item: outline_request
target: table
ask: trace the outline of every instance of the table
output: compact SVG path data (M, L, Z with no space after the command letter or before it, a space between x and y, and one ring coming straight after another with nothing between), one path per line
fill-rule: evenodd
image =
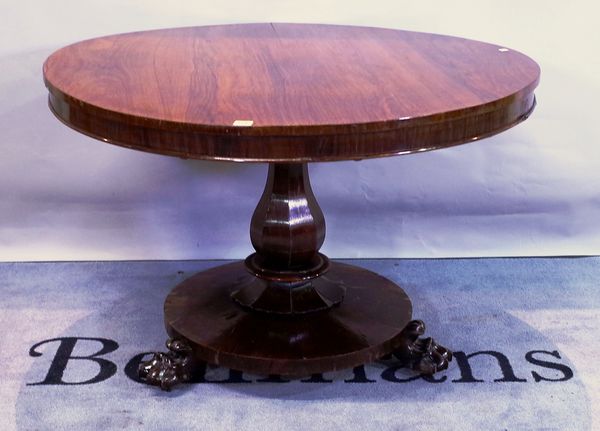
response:
M430 338L423 338L425 324L412 318L412 304L406 293L395 283L366 269L331 261L319 251L325 237L325 220L310 186L307 163L352 160L415 153L475 141L500 132L528 118L535 105L534 91L541 70L533 60L512 49L462 38L379 28L306 24L272 24L268 23L177 28L108 36L76 43L54 52L44 63L44 79L49 92L49 107L59 120L77 131L109 143L165 155L208 160L270 163L266 185L250 223L250 237L256 252L241 261L200 272L174 288L165 300L164 313L168 352L158 352L140 367L140 375L149 383L168 390L177 383L191 379L204 361L251 373L303 376L357 366L393 353L400 363L427 375L446 368L452 352Z

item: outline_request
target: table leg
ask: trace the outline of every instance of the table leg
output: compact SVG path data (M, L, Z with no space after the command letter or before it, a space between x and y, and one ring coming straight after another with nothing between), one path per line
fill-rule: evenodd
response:
M425 327L422 321L411 321L412 304L405 292L393 282L363 268L331 261L319 251L325 237L325 220L310 186L307 164L271 163L264 192L252 218L250 232L252 243L256 251L243 262L236 262L198 273L174 288L165 301L165 325L171 340L167 342L169 353L156 353L152 359L141 364L139 371L141 379L167 390L175 384L189 379L197 362L202 361L256 374L278 374L297 377L348 368L371 362L392 352L404 365L423 373L430 374L446 368L452 357L451 353L430 338L420 339Z

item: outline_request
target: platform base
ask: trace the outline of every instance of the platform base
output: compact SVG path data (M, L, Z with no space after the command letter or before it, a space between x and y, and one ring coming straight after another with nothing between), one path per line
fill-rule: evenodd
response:
M173 338L184 340L191 346L196 357L208 363L257 374L273 374L301 376L347 368L370 362L391 352L399 346L402 331L411 319L412 313L411 301L404 291L391 281L373 272L353 266L331 261L331 268L323 277L329 281L344 286L346 291L344 299L339 305L328 310L295 316L282 316L246 310L231 299L231 293L255 279L241 261L200 272L174 288L165 301L164 313L167 332Z
M297 377L350 368L371 362L392 353L405 365L421 372L429 374L446 368L452 357L450 352L430 339L419 340L424 328L422 321L412 321L412 304L406 293L393 282L371 271L332 261L330 270L323 276L330 282L345 287L345 298L340 304L330 309L306 314L284 315L257 312L243 307L231 298L231 294L255 279L242 262L236 262L211 269L197 274L175 287L167 297L164 308L166 328L172 343L176 340L179 350L158 354L140 366L140 374L147 382L168 390L173 385L185 380L185 376L192 374L189 365L203 362L254 374Z

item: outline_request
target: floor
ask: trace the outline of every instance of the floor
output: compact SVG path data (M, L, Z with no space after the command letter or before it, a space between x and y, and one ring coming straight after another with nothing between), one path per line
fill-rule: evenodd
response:
M456 352L450 368L430 379L419 376L386 360L350 370L324 374L318 381L280 381L209 366L200 382L181 386L168 394L136 381L134 369L146 352L162 349L166 336L161 319L164 298L177 283L197 272L225 261L191 261L0 263L0 366L0 430L21 429L113 429L292 430L509 429L577 430L600 429L600 378L595 372L600 350L600 257L570 258L422 259L348 260L344 262L368 268L400 284L413 300L414 317L426 321L429 335Z

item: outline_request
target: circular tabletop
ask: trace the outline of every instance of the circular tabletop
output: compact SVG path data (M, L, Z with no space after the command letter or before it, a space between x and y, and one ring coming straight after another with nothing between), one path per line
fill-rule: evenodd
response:
M527 56L504 47L461 38L381 28L330 25L265 23L193 27L138 32L97 38L70 45L53 53L44 64L44 79L49 91L49 106L60 120L78 131L107 142L144 151L189 158L242 161L298 162L358 159L412 153L460 144L495 134L525 120L535 106L533 91L539 82L539 66Z

